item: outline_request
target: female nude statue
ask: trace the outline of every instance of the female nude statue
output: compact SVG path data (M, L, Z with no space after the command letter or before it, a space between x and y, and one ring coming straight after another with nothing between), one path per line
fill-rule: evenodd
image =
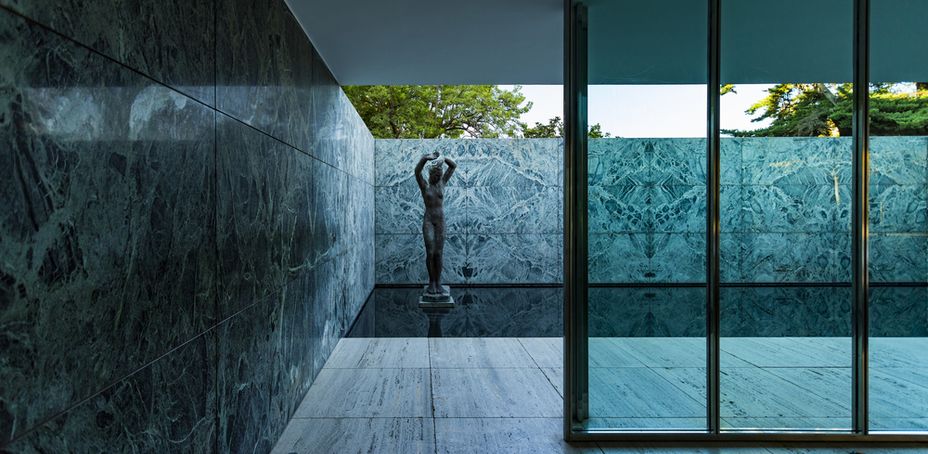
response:
M422 156L415 168L415 176L424 201L425 207L423 223L423 234L426 252L426 262L429 278L429 283L425 293L429 294L440 295L444 293L441 283L442 259L445 226L443 210L443 189L457 167L455 162L451 159L446 157L443 161L449 168L442 175L442 166L441 161L437 161L430 166L428 173L428 181L421 175L426 163L438 159L440 155L436 152L429 155Z

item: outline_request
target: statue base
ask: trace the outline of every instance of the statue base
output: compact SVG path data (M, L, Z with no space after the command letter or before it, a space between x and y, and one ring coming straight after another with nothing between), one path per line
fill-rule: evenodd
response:
M442 285L442 293L429 293L426 286L424 289L424 293L420 296L418 303L419 307L438 308L442 308L453 307L455 303L450 293L450 286Z

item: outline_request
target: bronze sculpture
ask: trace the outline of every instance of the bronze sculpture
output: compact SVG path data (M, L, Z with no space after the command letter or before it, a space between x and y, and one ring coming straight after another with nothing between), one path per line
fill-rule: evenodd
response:
M423 221L423 236L426 252L426 265L429 277L429 282L425 290L423 301L431 302L450 301L450 293L447 287L441 285L441 279L445 224L443 208L444 187L453 174L458 165L451 159L446 156L442 161L438 161L439 155L436 151L431 154L422 156L415 168L415 175L425 206ZM428 181L421 175L425 165L430 161L435 161L428 170ZM447 165L448 169L442 173L442 162Z

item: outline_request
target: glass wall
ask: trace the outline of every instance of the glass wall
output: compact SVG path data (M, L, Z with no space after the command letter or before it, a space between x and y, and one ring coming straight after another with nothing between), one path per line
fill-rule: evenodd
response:
M566 215L569 247L587 253L584 271L570 263L565 283L580 282L581 292L569 292L567 324L569 421L573 430L614 433L614 439L639 440L643 432L688 432L674 439L767 439L773 431L792 439L879 440L890 432L912 432L906 440L928 440L928 40L924 39L928 2L917 0L780 0L776 2L658 0L577 0L576 30L567 56L583 55L568 67L568 107L568 123L590 128L586 135L567 138L568 201ZM861 112L869 115L869 132L862 125Z
M869 102L870 124L869 238L870 314L870 428L875 431L895 431L928 430L928 202L928 57L928 42L925 38L925 19L928 15L928 2L916 0L873 0L871 8L871 54Z
M697 2L684 5L677 1L619 2L609 0L589 2L588 120L590 127L588 147L589 319L589 415L587 429L648 430L706 430L705 252L706 230L706 143L705 139L706 83L705 58L706 4ZM646 67L640 66L642 48L634 44L644 37L662 52L677 55L690 51L685 60L668 59ZM641 17L657 17L686 36L689 46L680 50L678 42L667 40L665 27L652 27Z
M828 1L828 15L795 14L788 23L769 21L769 6L764 2L722 1L721 64L722 90L721 215L720 363L721 429L726 430L851 430L851 321L850 228L852 145L849 117L837 124L816 110L825 110L830 98L836 103L850 101L852 74L853 0ZM753 114L725 101L752 92L756 100ZM800 11L809 2L793 0L778 2L777 9ZM737 127L743 115L762 120L759 125ZM795 52L799 45L815 47L816 52Z

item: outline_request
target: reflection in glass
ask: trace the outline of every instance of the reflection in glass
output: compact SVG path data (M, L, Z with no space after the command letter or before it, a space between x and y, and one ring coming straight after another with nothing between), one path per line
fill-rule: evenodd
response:
M589 311L588 316L589 419L586 428L630 431L653 430L706 430L706 336L705 313L706 182L706 3L663 0L651 2L589 1L589 56L588 123L613 137L590 137L588 144ZM676 31L678 39L666 40L668 28Z
M871 431L928 431L928 202L928 69L928 42L925 38L924 19L928 13L928 2L908 0L873 0L871 5L871 54L869 102L870 132L869 230L870 320L869 420Z
M721 256L720 385L722 430L851 430L851 357L850 221L852 144L850 116L830 115L836 106L851 105L852 54L852 0L828 0L828 14L799 17L786 24L766 20L766 13L756 2L722 2L722 119ZM745 106L731 102L747 93L754 93L754 102ZM739 116L755 122L737 122Z

